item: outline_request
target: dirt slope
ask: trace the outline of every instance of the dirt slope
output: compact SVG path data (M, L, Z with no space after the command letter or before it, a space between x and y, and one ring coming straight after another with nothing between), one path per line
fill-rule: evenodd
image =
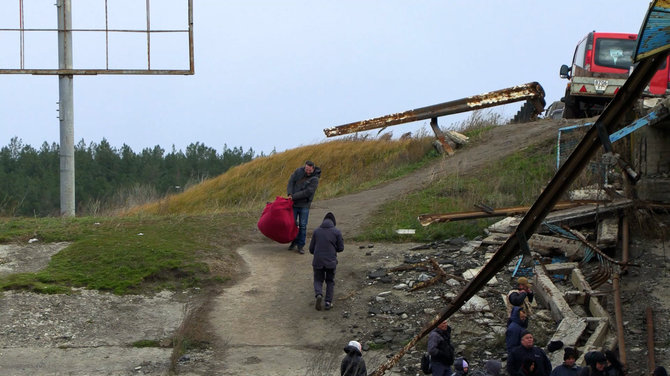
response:
M338 227L342 230L345 238L345 251L341 254L336 277L336 308L328 312L317 312L314 308L310 255L301 255L286 250L286 246L261 239L238 250L248 268L246 277L228 289L212 303L209 319L219 338L222 351L215 353L209 372L220 375L289 375L324 374L324 369L331 369L337 375L343 346L350 338L342 330L350 323L349 314L357 308L348 306L343 298L355 293L356 286L350 280L352 276L359 276L374 268L399 265L403 259L397 250L407 249L408 245L374 245L372 257L366 257L367 245L352 244L347 241L374 211L381 204L402 194L416 189L442 175L450 173L468 174L489 163L530 145L555 138L558 128L566 125L558 121L543 120L532 123L507 125L497 128L488 134L485 139L433 164L429 168L364 192L328 200L317 200L311 208L308 229L313 229L319 225L326 212L331 211L336 215ZM338 363L328 368L324 363Z

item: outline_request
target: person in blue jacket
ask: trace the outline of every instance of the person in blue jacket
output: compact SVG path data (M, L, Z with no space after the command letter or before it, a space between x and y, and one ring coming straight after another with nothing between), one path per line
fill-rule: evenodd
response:
M513 307L508 321L505 340L506 344L507 353L509 354L513 349L521 344L521 333L527 329L528 325L528 319L525 310L521 305Z

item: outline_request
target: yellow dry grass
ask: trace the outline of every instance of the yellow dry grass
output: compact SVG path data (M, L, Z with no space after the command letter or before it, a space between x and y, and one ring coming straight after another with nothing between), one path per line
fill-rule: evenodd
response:
M230 212L261 208L267 202L286 195L286 185L291 174L307 160L312 160L322 171L317 194L319 200L364 189L382 181L395 177L425 159L432 148L432 137L422 136L391 141L387 138L373 139L349 138L300 147L268 156L257 158L250 162L233 168L221 175L203 182L179 194L169 196L158 201L132 209L126 214L198 214Z

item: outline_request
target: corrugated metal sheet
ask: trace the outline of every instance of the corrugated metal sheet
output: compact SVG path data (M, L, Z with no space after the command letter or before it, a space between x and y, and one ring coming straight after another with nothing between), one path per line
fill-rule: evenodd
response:
M644 58L666 50L670 48L670 0L657 0L652 3L645 19L640 29L635 60L636 62Z

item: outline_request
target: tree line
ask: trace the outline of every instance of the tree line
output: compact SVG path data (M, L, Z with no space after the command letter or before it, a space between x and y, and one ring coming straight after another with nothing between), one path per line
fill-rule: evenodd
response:
M158 145L135 153L126 143L120 148L112 147L104 137L101 142L86 144L83 139L75 146L75 192L76 210L78 214L94 215L148 201L178 192L209 177L214 177L237 165L250 161L254 158L254 151L250 147L246 152L240 147L229 148L224 144L222 153L199 142L189 144L184 152L174 148L168 153ZM0 148L0 216L39 216L60 215L60 160L58 144L44 142L39 150L25 144L15 136L9 144Z

